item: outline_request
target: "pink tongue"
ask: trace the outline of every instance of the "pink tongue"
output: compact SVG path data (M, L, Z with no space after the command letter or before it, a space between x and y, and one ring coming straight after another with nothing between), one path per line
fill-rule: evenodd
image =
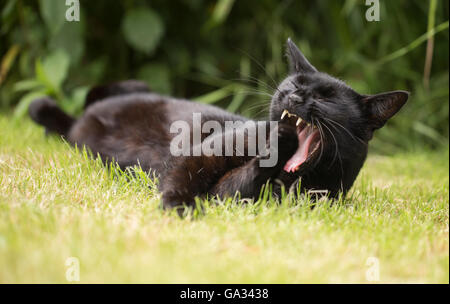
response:
M295 172L299 166L305 162L308 156L309 149L312 142L315 137L316 132L312 132L312 133L308 135L309 131L309 127L305 128L298 134L299 146L297 150L293 156L288 160L283 169L287 172Z

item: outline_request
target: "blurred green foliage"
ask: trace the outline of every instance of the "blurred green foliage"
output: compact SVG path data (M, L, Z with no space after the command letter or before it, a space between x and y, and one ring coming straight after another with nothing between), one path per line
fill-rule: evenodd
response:
M343 79L359 92L367 94L403 88L412 92L411 99L399 115L377 134L373 145L379 152L392 152L401 149L435 148L448 145L449 93L449 34L448 30L449 4L447 0L381 0L380 22L369 22L364 18L367 7L362 0L325 1L227 0L184 0L174 1L152 0L92 1L80 0L80 22L68 22L65 18L67 7L64 0L0 0L0 108L7 109L15 106L16 117L23 117L30 101L41 95L52 95L69 112L79 115L87 89L95 84L133 78L147 81L154 91L216 104L229 110L255 117L266 116L272 88L287 74L284 47L287 37L291 37L318 69ZM431 60L430 78L424 79L424 62ZM425 57L428 39L435 39L430 57Z

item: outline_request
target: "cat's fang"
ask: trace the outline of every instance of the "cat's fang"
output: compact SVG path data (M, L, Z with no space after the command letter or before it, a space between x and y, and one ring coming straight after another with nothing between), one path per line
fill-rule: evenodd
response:
M303 119L299 118L298 119L296 123L296 126L299 126L301 124L302 120Z
M289 112L286 110L284 110L281 116L281 120L283 120L283 118L287 115L289 115Z

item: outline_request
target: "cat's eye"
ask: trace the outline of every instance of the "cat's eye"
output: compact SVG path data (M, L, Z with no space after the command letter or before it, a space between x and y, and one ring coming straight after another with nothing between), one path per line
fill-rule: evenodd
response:
M324 96L317 94L313 94L313 98L318 102L330 102L332 101L328 98Z

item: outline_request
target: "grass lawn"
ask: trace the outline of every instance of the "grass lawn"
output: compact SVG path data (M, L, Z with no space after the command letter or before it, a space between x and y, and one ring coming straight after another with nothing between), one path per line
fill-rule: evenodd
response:
M97 162L87 158L56 138L45 138L42 130L27 120L14 122L4 114L0 118L0 283L67 283L66 272L74 269L65 265L69 257L77 257L80 267L80 282L204 283L341 283L354 282L369 283L379 277L379 283L404 282L449 283L449 149L440 152L400 154L390 157L371 155L346 201L339 204L322 203L312 210L301 202L286 198L280 206L271 201L245 205L227 202L222 205L207 207L204 215L182 220L175 215L161 212L158 207L160 198L151 179L141 173L131 178L114 170L106 170Z

